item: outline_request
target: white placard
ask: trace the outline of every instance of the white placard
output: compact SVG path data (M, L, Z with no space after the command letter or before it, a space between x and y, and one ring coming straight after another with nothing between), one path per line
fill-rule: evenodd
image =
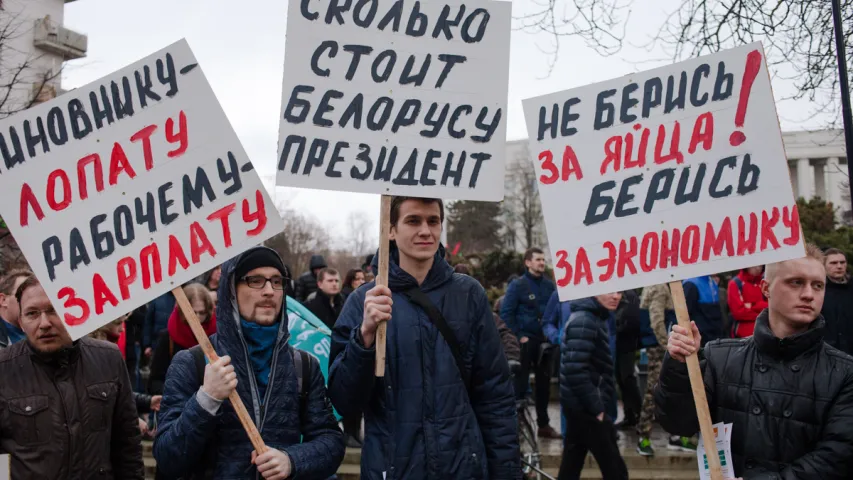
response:
M10 472L10 464L11 458L9 454L0 455L0 480L10 480L11 477Z
M804 247L771 87L760 42L661 68L523 101L531 155L537 174L539 191L561 300L568 300L796 258L804 256Z
M732 461L731 444L731 439L733 424L729 423L725 424L721 422L713 425L713 429L716 443L716 452L720 462L723 479L734 479L736 478ZM706 450L701 434L697 448L697 458L700 476L701 480L710 480L711 476L706 454Z
M280 130L277 185L296 187L394 195L490 201L503 200L511 10L511 2L450 0L441 2L390 0L365 0L349 1L289 0Z
M0 212L74 339L90 332L281 231L284 225L187 43L182 40L146 58L97 81L0 122Z

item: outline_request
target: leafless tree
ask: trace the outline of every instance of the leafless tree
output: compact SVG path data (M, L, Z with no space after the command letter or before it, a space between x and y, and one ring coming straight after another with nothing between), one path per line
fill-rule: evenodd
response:
M830 0L680 0L675 8L664 17L657 33L643 45L650 51L658 46L675 60L710 53L759 40L763 41L770 66L776 76L793 82L794 92L789 98L805 98L814 103L815 112L830 112L831 118L837 118L839 91L831 4ZM536 7L516 19L518 29L533 33L544 33L553 37L553 47L549 52L549 74L558 58L561 40L568 36L578 37L601 55L613 55L620 51L627 40L631 9L659 8L659 0L534 0ZM843 28L849 63L853 57L853 49L849 48L853 27L853 0L841 0Z
M14 48L15 41L32 32L33 24L23 19L20 13L11 13L6 10L0 10L0 119L13 115L56 96L56 85L61 74L61 68L44 70L37 65L40 55L23 53ZM24 256L2 219L0 217L0 274L13 268L28 266ZM4 201L11 201L7 197Z
M347 220L348 239L345 243L349 246L352 254L356 256L363 255L367 252L376 248L378 239L378 230L367 214L362 211L353 211L348 215Z
M541 246L542 239L539 233L544 221L542 214L535 169L533 165L526 156L527 149L524 149L515 160L510 163L509 168L512 182L508 184L508 190L503 205L504 216L508 238L504 241L508 247L513 248L517 245L517 241L522 241L524 249L536 246Z
M281 255L283 260L291 268L293 276L297 276L308 269L311 255L319 253L323 254L328 253L331 238L327 229L315 218L292 209L279 208L284 220L284 231L266 241L265 245L275 250Z

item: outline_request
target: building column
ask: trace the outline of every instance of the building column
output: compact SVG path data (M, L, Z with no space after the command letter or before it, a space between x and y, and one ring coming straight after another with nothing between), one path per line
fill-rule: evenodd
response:
M842 207L842 188L841 181L847 178L842 173L840 169L839 159L836 157L831 157L827 159L824 171L827 196L826 200L832 203L836 211L837 219L840 215L839 207Z
M802 158L797 160L797 183L798 195L808 200L812 199L814 195L814 171L808 158Z

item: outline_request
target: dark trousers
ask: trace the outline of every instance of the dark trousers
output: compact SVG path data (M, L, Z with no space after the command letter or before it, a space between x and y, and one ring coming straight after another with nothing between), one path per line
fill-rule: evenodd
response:
M342 421L344 433L349 435L355 438L360 441L360 435L362 415L360 414L349 417L344 417Z
M593 416L583 413L564 411L567 423L562 460L557 480L578 480L584 465L587 453L591 452L599 466L604 480L628 480L627 468L621 456L617 442L617 434L611 419L605 416L604 421L599 421Z
M544 341L541 339L529 337L528 341L521 344L521 369L520 373L516 379L515 389L518 399L524 398L529 386L529 377L531 369L535 372L535 390L534 394L537 417L537 423L539 427L545 427L549 425L548 406L550 394L550 378L548 366L538 362L540 346Z
M625 416L625 421L630 424L638 421L642 406L642 400L635 372L635 368L636 352L617 353L616 365L617 373L617 383L621 393Z

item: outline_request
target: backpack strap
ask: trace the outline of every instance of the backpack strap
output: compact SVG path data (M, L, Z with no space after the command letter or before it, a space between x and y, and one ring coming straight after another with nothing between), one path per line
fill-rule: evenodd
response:
M470 391L470 378L469 374L465 368L460 346L455 335L438 308L433 304L425 293L418 286L402 292L412 303L421 307L426 313L431 322L435 325L450 348L464 384L466 391Z
M297 377L297 383L299 394L299 409L300 425L302 425L304 420L307 416L307 406L310 390L312 360L312 356L305 351L295 348L291 348L294 365L294 370Z

